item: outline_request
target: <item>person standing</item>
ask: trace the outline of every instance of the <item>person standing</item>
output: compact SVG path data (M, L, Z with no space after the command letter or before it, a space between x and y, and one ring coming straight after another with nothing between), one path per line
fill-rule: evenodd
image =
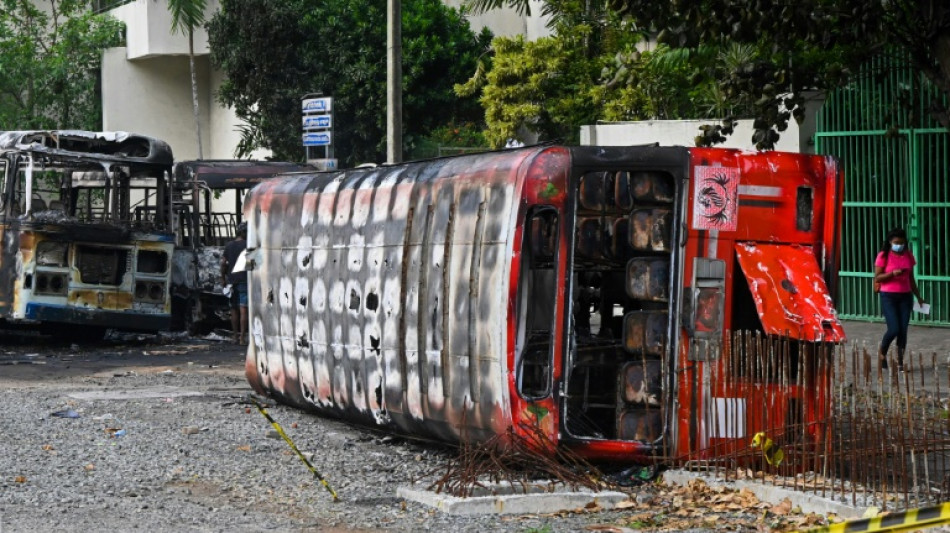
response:
M236 238L225 246L221 262L221 273L224 284L232 284L230 299L230 315L234 340L241 344L246 344L247 340L248 320L247 316L248 296L247 274L242 256L246 249L246 243L247 227L246 222L241 222L238 226L236 232Z
M921 306L925 303L919 292L913 273L913 268L916 263L915 257L908 248L906 232L901 228L893 228L887 235L881 250L876 257L874 282L879 284L881 306L887 327L879 348L879 353L881 368L887 369L887 353L893 340L897 339L897 355L898 369L903 370L904 357L907 341L907 334L910 317L913 307L913 296Z

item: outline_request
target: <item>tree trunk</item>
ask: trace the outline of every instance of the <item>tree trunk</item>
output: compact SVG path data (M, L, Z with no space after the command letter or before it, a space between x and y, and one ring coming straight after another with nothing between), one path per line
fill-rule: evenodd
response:
M188 37L189 43L189 56L193 110L196 130L198 154L198 160L203 159L203 154L201 133L197 84L195 66L193 42L193 31L189 31Z

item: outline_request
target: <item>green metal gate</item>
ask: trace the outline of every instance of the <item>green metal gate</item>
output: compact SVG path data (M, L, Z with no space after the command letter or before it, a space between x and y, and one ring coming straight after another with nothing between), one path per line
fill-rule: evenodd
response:
M873 262L890 228L906 227L911 248L917 259L915 273L922 295L932 306L930 315L912 314L912 321L919 324L950 325L950 154L947 130L932 118L928 111L938 93L923 76L910 69L899 57L881 56L865 66L855 82L832 93L817 115L816 152L837 156L843 169L845 187L842 234L842 251L838 308L842 318L881 320L879 300L872 290Z

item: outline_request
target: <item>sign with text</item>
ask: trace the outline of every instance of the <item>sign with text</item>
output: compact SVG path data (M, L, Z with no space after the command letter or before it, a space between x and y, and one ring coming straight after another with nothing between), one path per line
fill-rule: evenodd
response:
M304 114L309 113L324 113L332 110L332 97L321 97L319 98L311 98L302 100L302 110Z
M328 129L332 128L332 115L303 115L303 129L306 131L313 130Z
M308 160L308 163L315 167L317 170L324 171L329 171L338 170L338 160L334 158L330 158L328 159L314 159Z
M332 138L330 130L323 132L312 132L303 134L303 146L330 146L332 143Z

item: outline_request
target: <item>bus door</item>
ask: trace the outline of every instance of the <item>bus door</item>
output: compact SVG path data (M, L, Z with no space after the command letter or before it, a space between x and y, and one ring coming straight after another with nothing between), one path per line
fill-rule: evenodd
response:
M565 431L572 439L622 441L645 445L659 443L665 431L665 410L671 327L671 291L675 291L674 245L678 231L675 225L677 189L672 173L664 171L632 169L583 172L575 182L576 212L572 266L569 281L572 306L570 320L570 342L564 395Z

